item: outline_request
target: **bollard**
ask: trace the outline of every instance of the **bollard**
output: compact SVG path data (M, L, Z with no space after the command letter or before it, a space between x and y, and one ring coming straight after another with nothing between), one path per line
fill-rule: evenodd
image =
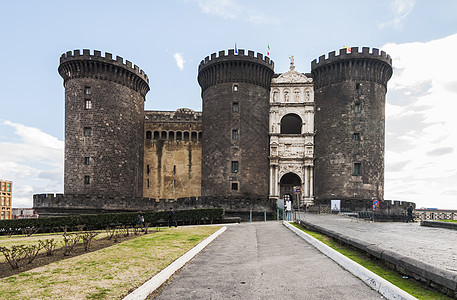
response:
M252 223L252 210L250 210L250 223Z
M264 222L266 222L266 211L264 211Z

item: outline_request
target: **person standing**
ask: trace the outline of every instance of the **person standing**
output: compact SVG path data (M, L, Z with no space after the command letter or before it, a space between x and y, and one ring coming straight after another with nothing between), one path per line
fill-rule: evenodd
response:
M137 217L137 225L141 227L142 225L143 227L144 219L144 218L141 212L142 211L139 211Z
M174 213L175 215L173 208L170 208L170 210L168 218L168 223L169 227L173 226L173 224L176 228L177 226L177 225L174 220Z
M410 221L414 222L413 213L413 208L411 204L407 209L407 218L406 223L408 223Z

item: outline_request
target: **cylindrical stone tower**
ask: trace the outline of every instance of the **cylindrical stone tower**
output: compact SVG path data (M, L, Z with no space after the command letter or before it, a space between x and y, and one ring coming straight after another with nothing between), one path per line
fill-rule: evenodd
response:
M143 167L143 152L144 100L149 88L147 75L135 65L128 60L124 62L122 57L112 58L112 54L106 52L104 58L99 50L91 54L89 50L83 50L82 55L79 50L62 54L60 60L59 73L64 80L65 94L65 151L64 194L87 196L100 196L118 198L129 198L142 197Z
M316 200L340 199L345 200L374 199L383 200L384 190L384 155L385 133L385 97L387 90L387 83L392 74L391 59L385 52L374 48L372 52L365 46L360 54L357 47L353 47L350 52L344 49L340 49L340 53L337 57L334 51L329 53L328 59L324 55L320 57L318 63L315 59L311 64L314 86L316 108L315 113L315 128L316 132L315 141L315 190Z
M274 65L273 61L259 53L255 57L253 51L248 51L247 56L241 48L236 55L233 50L219 52L218 56L214 53L201 62L199 68L198 81L202 89L203 108L202 119L202 197L219 197L224 196L258 198L268 199L269 149L269 98L271 81Z

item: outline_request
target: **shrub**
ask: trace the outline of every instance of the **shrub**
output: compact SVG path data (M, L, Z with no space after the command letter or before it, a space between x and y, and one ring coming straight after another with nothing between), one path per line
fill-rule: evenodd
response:
M20 233L24 230L33 228L33 233L39 229L43 232L47 232L58 231L62 228L75 230L79 225L83 224L86 229L103 229L108 226L112 227L119 226L134 226L136 223L137 212L129 212L127 213L113 213L86 215L76 215L61 217L52 217L33 219L0 220L0 234L6 234L11 232ZM211 209L201 209L179 210L175 211L175 220L190 224L210 223L224 218L224 210L221 208L215 208ZM143 214L145 221L153 226L166 221L168 218L168 211L148 211Z

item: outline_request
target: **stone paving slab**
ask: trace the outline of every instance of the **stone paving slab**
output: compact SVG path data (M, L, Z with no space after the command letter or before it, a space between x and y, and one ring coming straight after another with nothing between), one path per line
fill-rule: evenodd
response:
M225 233L221 235L178 272L164 287L162 292L153 299L366 299L382 299L381 295L371 289L360 280L339 266L302 239L278 222L243 224L236 226L229 226Z
M424 227L417 223L379 222L374 223L362 220L358 221L354 218L340 215L324 214L305 214L304 219L305 221L333 231L371 243L375 244L379 247L419 260L436 267L457 274L457 230L453 230L440 228Z

